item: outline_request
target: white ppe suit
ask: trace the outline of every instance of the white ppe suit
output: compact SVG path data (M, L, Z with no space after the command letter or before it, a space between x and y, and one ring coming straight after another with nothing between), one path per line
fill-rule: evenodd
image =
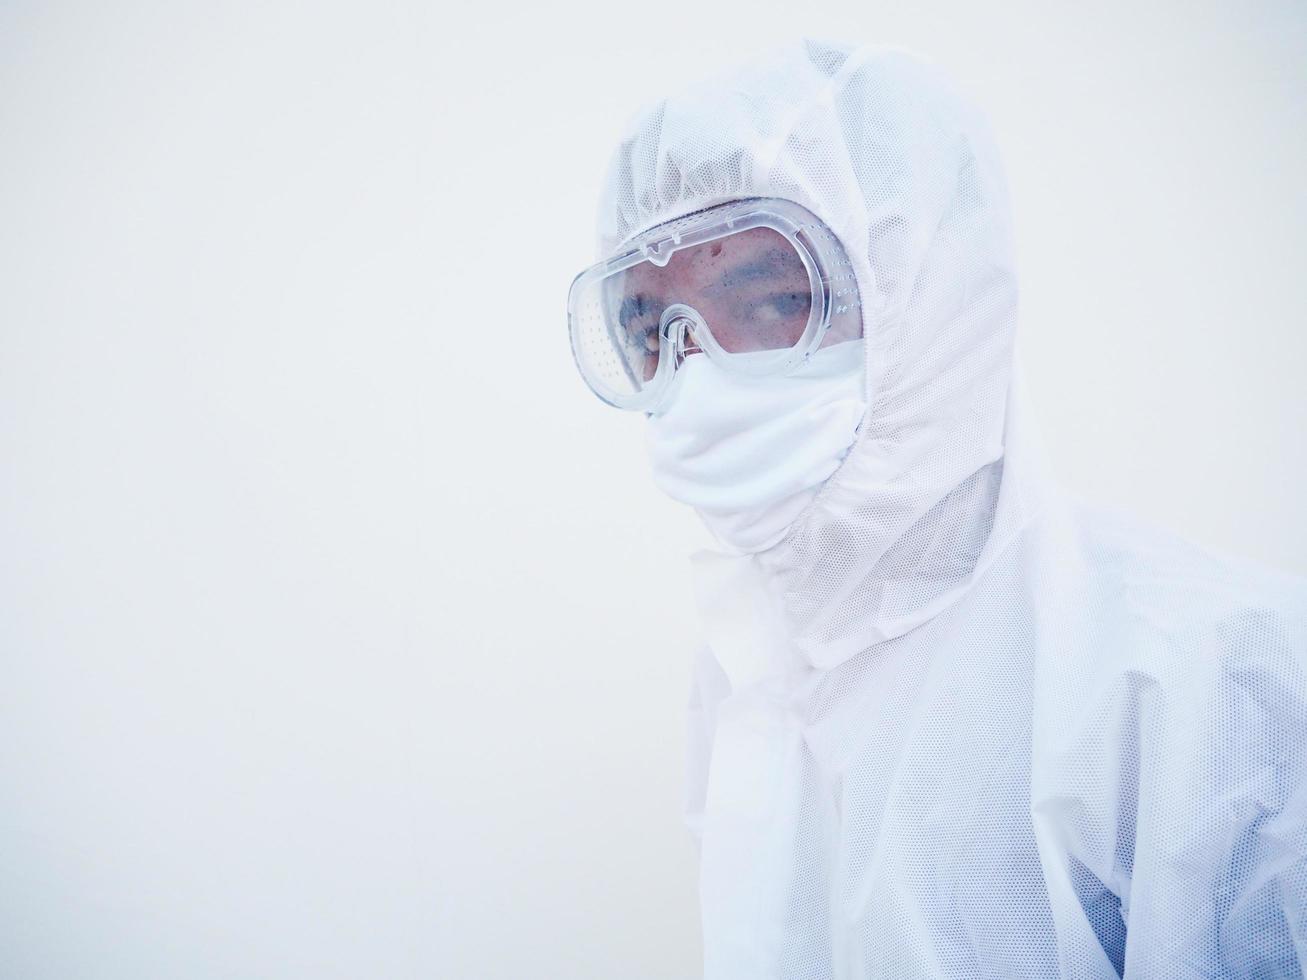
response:
M1018 290L1004 177L983 120L936 67L905 51L803 42L664 101L639 116L612 160L600 210L601 255L640 230L721 201L753 196L789 199L811 210L839 236L857 272L866 341L866 412L850 452L778 544L754 553L704 552L694 556L695 588L708 635L691 698L690 823L701 836L701 894L706 978L1111 977L1300 977L1307 961L1307 589L1302 581L1207 552L1069 500L1046 474L1013 361Z

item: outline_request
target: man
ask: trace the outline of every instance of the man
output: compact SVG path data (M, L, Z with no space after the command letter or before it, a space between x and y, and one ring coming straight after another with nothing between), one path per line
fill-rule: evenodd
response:
M697 666L690 822L699 834L706 977L1301 977L1307 957L1307 587L1071 502L1046 477L1013 361L1017 291L1004 177L983 121L935 67L901 51L805 42L658 104L638 117L613 158L600 211L601 263L579 276L568 299L573 349L585 380L610 405L646 412L650 454L660 486L698 511L723 548L695 556L696 591L709 643Z

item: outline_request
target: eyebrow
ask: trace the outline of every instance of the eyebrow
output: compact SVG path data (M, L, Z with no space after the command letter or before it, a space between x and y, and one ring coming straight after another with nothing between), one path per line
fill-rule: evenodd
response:
M712 295L728 289L735 288L744 283L757 280L774 278L785 269L787 256L779 249L771 249L762 257L731 268L724 272L717 282L704 287L702 292Z
M622 297L617 313L618 321L625 327L633 316L637 314L642 302L648 298L644 293L626 294Z

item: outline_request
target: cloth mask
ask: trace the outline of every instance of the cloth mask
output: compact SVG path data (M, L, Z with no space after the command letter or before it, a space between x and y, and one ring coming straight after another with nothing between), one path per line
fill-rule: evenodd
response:
M837 469L853 443L866 409L865 374L865 341L859 338L820 349L793 373L780 376L749 376L726 371L705 354L692 354L679 367L663 404L647 421L646 442L656 484L672 498L692 506L722 546L738 554L761 552L777 543ZM734 354L740 359L765 358L773 352Z

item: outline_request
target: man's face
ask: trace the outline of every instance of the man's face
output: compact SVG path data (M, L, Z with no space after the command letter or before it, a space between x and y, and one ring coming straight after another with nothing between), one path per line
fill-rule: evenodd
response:
M773 229L758 227L675 252L664 268L645 261L629 270L623 278L618 317L636 350L644 353L644 381L652 379L659 359L659 323L664 309L677 302L691 306L702 316L719 346L732 353L791 348L798 343L808 324L812 301L808 271L789 240Z

